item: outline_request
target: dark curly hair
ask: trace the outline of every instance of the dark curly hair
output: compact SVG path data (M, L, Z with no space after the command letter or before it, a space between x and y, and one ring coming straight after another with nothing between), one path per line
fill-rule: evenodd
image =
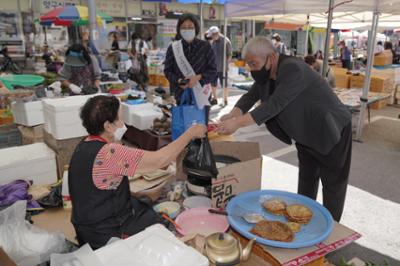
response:
M82 124L91 135L101 135L104 131L104 123L107 121L111 123L115 122L118 118L118 114L120 103L118 99L114 96L109 96L99 95L101 96L96 96L89 99L82 108L80 113L80 117L82 120Z
M314 56L310 55L309 55L304 58L305 62L309 65L313 65L316 61L316 58Z
M175 35L175 40L181 40L182 38L181 34L180 33L180 28L183 23L188 20L192 22L194 24L195 30L195 36L197 36L199 34L200 30L200 26L198 20L195 15L194 15L190 13L186 13L179 17L177 24L176 33L177 31L176 37Z

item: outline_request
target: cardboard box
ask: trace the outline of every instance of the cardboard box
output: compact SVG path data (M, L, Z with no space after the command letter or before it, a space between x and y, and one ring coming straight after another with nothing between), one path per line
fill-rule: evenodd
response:
M339 88L349 88L350 86L350 79L351 75L345 74L336 74L335 72L335 77L336 87Z
M371 76L370 89L370 91L375 92L389 92L393 91L394 87L394 81L392 77L385 75L382 74L378 75L375 74ZM354 75L350 77L350 88L363 88L365 76L363 75Z
M43 137L44 125L40 125L31 127L23 126L18 126L19 131L21 132L22 138L22 144L25 145L41 142L45 141L44 140Z
M226 141L222 142L210 142L214 155L228 155L240 159L241 162L230 164L224 167L218 169L219 173L217 178L212 181L211 195L213 207L220 208L225 207L229 200L239 193L248 191L261 189L262 157L258 143L252 142L244 142ZM182 161L185 154L181 154L177 159L177 171L176 175L177 179L186 180L186 175L183 170Z
M253 248L251 261L255 259L264 261L262 264L244 264L249 266L262 265L267 263L274 266L290 266L313 265L324 265L323 257L330 253L343 247L355 241L361 237L361 235L353 230L335 221L333 230L330 236L323 242L313 246L299 249L290 249L278 248L256 244ZM248 240L241 236L235 233L239 238L243 245L247 244Z
M43 137L44 141L50 148L56 152L57 170L59 180L63 176L64 166L69 164L70 160L75 149L79 142L85 138L86 137L79 137L70 139L60 140L55 139L53 136L44 130L43 131Z
M334 75L346 75L348 70L348 69L335 66L332 66L331 69L333 71Z
M382 66L389 65L393 63L393 55L391 51L389 50L384 50L383 52L379 54L374 56L374 66Z

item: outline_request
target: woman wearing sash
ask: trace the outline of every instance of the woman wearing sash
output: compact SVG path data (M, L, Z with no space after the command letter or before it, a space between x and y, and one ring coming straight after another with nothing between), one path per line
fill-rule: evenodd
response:
M200 31L200 27L196 17L192 14L184 14L179 19L177 25L177 34L174 43L169 46L166 55L164 73L170 84L171 92L179 104L180 97L184 89L188 88L192 88L196 97L197 104L201 107L208 104L208 97L210 94L210 83L217 78L217 71L215 57L214 53L209 42L202 40L197 37ZM197 97L204 94L203 101Z

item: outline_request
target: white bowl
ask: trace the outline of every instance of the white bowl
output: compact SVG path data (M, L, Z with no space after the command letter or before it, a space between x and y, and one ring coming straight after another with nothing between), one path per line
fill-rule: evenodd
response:
M211 208L212 204L212 203L211 199L204 196L193 196L186 198L183 202L183 206L185 209L189 209L201 207L206 207Z

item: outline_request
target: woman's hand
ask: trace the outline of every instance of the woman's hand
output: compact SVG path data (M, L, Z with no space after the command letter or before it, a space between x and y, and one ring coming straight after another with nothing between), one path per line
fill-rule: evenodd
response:
M198 82L201 80L201 75L199 74L200 75L197 75L189 77L188 76L189 82L187 85L188 88L193 88L197 83Z
M204 138L207 131L207 127L204 125L196 124L198 125L194 125L188 129L188 134L193 138Z

